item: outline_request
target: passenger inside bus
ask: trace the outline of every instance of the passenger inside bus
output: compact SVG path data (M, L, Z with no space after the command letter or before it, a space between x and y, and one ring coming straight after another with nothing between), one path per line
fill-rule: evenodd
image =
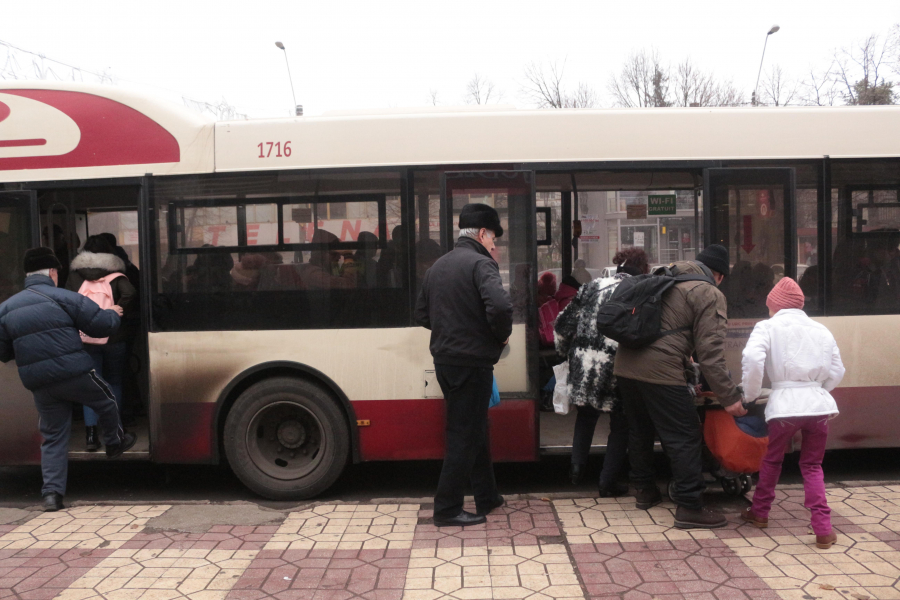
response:
M230 254L211 253L198 254L193 264L185 269L184 288L189 293L219 293L231 291L232 285L231 271L234 266L234 260ZM203 244L203 248L212 248L211 244Z
M374 233L366 231L362 231L356 240L363 246L353 254L353 261L356 267L357 282L359 287L374 288L378 286L377 277L377 269L378 261L374 260L377 250L378 238Z

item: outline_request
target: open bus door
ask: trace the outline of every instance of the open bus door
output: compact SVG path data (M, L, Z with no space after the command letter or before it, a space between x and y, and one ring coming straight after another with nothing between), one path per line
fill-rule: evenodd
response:
M0 191L0 304L23 289L24 277L23 259L25 251L40 244L36 193L32 191L18 191L12 192ZM2 391L3 419L0 419L0 464L38 464L40 460L40 435L38 429L38 419L31 394L21 383L14 360L0 366L0 387Z
M469 171L444 173L442 177L442 216L441 221L442 243L445 251L451 250L459 234L458 221L463 206L470 203L484 203L492 206L498 211L504 235L497 239L494 253L505 288L510 292L514 308L513 331L508 344L494 370L503 402L490 413L492 454L495 460L510 461L528 461L538 459L538 435L537 337L535 299L537 254L534 174L530 171Z
M739 379L741 371L741 353L756 322L769 317L765 299L776 282L784 276L796 278L795 173L794 168L711 168L704 171L704 213L705 239L707 244L720 244L728 248L732 270L719 287L728 299L728 323L726 359L733 378Z

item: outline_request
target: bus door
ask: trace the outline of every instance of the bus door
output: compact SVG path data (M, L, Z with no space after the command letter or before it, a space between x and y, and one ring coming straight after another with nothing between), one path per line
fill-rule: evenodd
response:
M504 232L496 241L494 257L497 261L504 286L511 295L513 307L513 331L508 345L494 371L503 400L500 406L491 410L491 435L493 457L498 460L536 460L538 451L537 406L538 392L537 377L536 282L537 247L534 174L530 171L468 171L444 173L442 179L442 217L441 221L442 243L445 250L451 249L459 234L458 222L461 209L468 203L482 203L492 206L498 211Z
M0 191L0 303L22 290L25 276L23 265L24 254L27 249L38 246L40 237L39 232L36 193L32 191L10 192ZM40 445L41 439L38 429L38 419L31 393L22 386L14 360L0 366L0 387L3 391L2 400L4 418L0 420L0 464L38 464L40 460Z
M795 172L794 168L713 168L704 171L704 219L706 244L716 243L728 248L732 271L720 286L728 301L728 328L726 346L726 358L733 377L739 379L741 371L741 353L755 323L768 317L767 296L776 282L784 276L796 277Z

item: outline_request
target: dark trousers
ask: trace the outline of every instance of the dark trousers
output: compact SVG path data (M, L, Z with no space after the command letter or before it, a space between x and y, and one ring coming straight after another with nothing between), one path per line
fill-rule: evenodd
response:
M608 489L616 482L623 471L627 459L628 451L629 425L621 402L616 402L610 414L610 429L607 441L607 446L599 481L599 487ZM576 407L577 413L574 432L571 462L577 465L585 465L589 454L597 421L601 412L588 405Z
M498 494L490 452L488 425L488 406L492 390L493 369L442 365L435 365L436 377L443 393L446 407L446 442L445 455L434 503L434 518L453 518L462 511L466 485L472 484L477 509L486 509L497 500Z
M84 344L84 350L93 358L95 371L109 386L113 394L120 413L122 413L122 398L123 380L126 366L127 356L126 341L103 344ZM98 424L99 420L97 413L87 406L84 409L84 420L86 426L94 426Z
M631 468L631 482L637 489L648 489L655 486L653 463L653 446L657 434L670 461L673 478L673 500L676 504L694 509L702 507L702 494L705 488L702 472L702 458L701 454L702 432L698 413L686 385L660 385L619 377L617 381L623 400L630 427L629 446L629 457Z
M54 492L65 496L67 478L68 456L68 445L71 431L72 403L78 403L91 408L97 413L102 430L102 437L106 445L114 445L120 443L123 436L118 409L112 392L108 384L92 370L91 372L38 389L33 392L35 404L40 415L39 428L43 438L41 449L41 461L43 480L42 494Z

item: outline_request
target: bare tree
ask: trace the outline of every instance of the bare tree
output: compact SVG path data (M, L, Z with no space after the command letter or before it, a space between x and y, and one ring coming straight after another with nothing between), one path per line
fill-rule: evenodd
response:
M609 78L608 89L614 99L615 104L625 107L649 107L672 106L669 97L669 69L661 64L658 51L654 48L649 50L642 50L634 52L628 57L619 74L614 74Z
M437 106L439 103L439 94L437 88L431 88L429 91L429 100L432 105Z
M817 71L812 65L809 69L808 75L800 83L798 94L798 100L800 104L808 106L831 106L835 105L840 96L835 80L832 75L833 73L834 62L828 68L823 71Z
M719 82L711 72L704 72L692 62L690 58L686 58L683 62L677 65L672 71L671 80L672 97L669 105L686 107L691 106L735 106L743 104L743 93L735 87L730 80Z
M832 76L838 87L845 103L853 105L892 104L896 100L892 82L885 80L884 71L889 70L897 71L896 63L900 43L896 29L892 29L886 40L882 42L877 34L872 34L864 40L848 48L838 50L835 55Z
M466 103L471 104L487 104L492 98L496 101L499 100L499 93L496 92L493 82L484 78L480 74L475 73L466 86Z
M768 72L761 85L761 89L759 93L759 103L764 105L787 106L796 100L798 96L798 84L787 77L780 65L775 65Z
M563 88L563 78L565 62L561 65L553 61L546 69L541 63L533 63L526 66L524 75L526 82L522 89L523 94L540 108L591 108L598 104L596 92L586 84L580 82L574 92L569 92Z

